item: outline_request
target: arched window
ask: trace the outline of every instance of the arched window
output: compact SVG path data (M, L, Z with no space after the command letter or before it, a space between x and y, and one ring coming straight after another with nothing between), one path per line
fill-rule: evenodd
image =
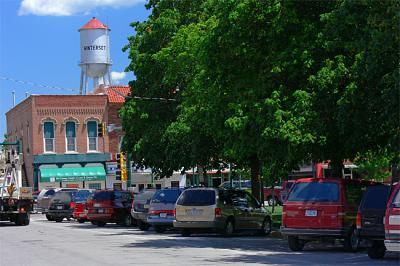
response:
M44 152L55 152L55 147L54 128L54 123L48 121L43 123L43 128L44 146Z
M69 152L75 152L76 150L76 123L72 121L69 121L65 123L66 141L66 151Z
M88 121L87 124L88 145L88 151L97 151L98 147L98 134L97 125L97 121Z

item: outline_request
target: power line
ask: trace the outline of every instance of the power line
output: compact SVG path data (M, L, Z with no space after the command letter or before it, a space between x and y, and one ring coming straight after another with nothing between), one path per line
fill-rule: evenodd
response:
M34 86L45 88L62 90L66 91L70 91L75 92L79 91L78 89L62 88L64 87L53 86L40 84L30 81L25 81L11 78L2 76L0 76L0 79L10 81L17 83Z

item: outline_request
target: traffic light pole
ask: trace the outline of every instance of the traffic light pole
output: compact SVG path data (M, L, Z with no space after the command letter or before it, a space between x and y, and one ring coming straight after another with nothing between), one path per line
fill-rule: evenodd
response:
M126 156L127 168L128 174L127 172L128 177L127 182L127 186L128 188L131 187L132 183L132 175L131 171L132 169L131 164L130 153L126 152Z

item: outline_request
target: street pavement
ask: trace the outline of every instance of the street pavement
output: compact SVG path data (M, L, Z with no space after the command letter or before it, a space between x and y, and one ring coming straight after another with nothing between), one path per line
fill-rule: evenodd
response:
M0 222L0 266L71 265L77 266L82 265L180 265L212 265L229 264L236 265L253 264L278 265L400 265L400 256L395 253L388 253L383 260L370 260L365 251L357 253L345 253L342 248L321 244L306 245L304 252L292 252L288 249L286 241L277 237L266 237L247 235L241 235L230 238L225 238L218 235L196 235L189 237L182 237L176 232L170 231L159 235L153 231L143 232L135 228L125 228L110 224L100 228L89 223L82 224L72 221L65 220L61 223L49 222L41 214L36 214L32 217L30 226L19 227L6 223Z

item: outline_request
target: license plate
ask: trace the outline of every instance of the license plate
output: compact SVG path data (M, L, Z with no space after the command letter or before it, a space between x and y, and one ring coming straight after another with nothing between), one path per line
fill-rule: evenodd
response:
M96 207L100 207L100 204L98 203L94 203L94 205L92 206Z
M160 213L160 217L163 218L167 217L167 213Z
M310 217L316 217L317 215L317 210L306 210L305 212L305 216Z
M104 213L104 209L98 209L98 213Z
M143 206L146 210L147 208L148 210L149 206L148 204L144 204Z
M85 213L81 213L80 215L79 213L79 217L85 217Z
M184 212L189 216L198 216L202 214L203 212L203 210L199 209L189 209Z
M62 210L63 208L63 206L57 206L57 209Z

